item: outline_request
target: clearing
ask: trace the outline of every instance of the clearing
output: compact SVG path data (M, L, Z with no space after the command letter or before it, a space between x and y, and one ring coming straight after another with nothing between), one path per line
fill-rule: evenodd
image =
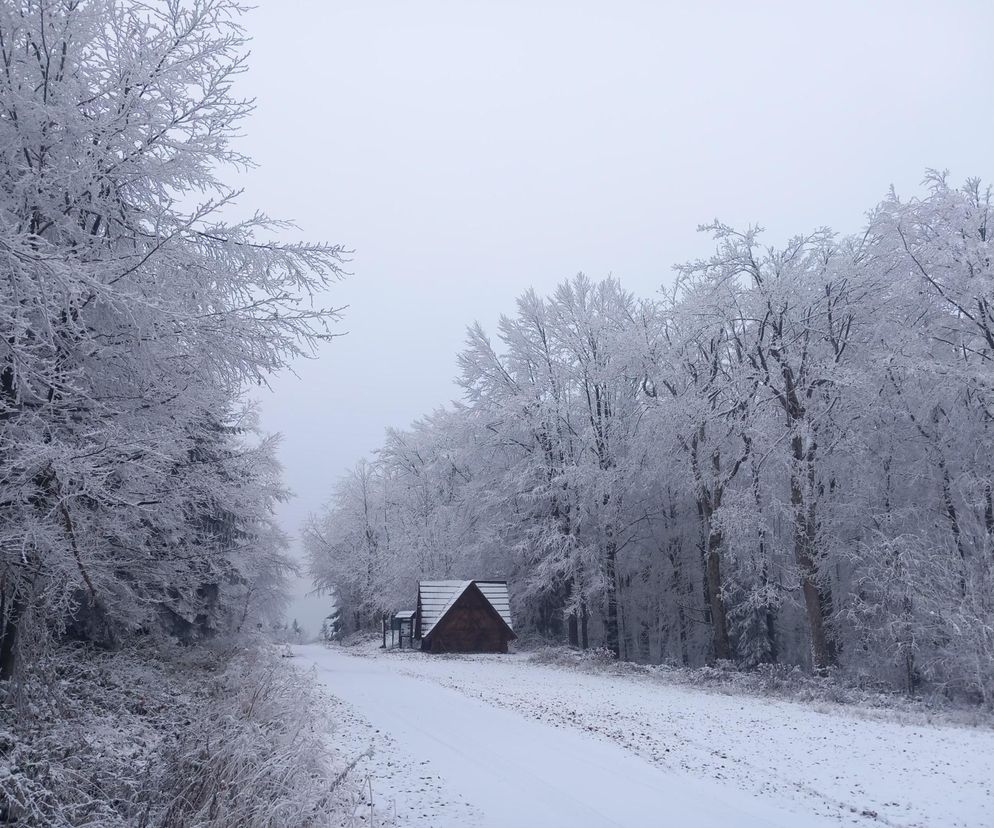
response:
M673 685L640 675L601 674L541 664L523 654L503 656L435 656L412 652L332 648L315 644L294 647L299 667L310 668L335 697L338 747L354 758L371 748L358 764L374 804L356 803L357 824L442 826L672 826L676 828L872 825L974 828L994 825L994 733L989 729L930 724L921 716L900 716L832 705L815 706L749 695L733 695Z

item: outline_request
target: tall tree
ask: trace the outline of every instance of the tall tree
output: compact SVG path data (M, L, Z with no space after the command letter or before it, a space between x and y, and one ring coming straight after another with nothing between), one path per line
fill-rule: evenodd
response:
M230 422L245 384L260 382L325 337L332 313L300 303L340 273L341 248L274 242L271 234L284 226L258 213L245 222L225 222L238 194L219 179L220 168L244 168L250 163L231 142L252 105L233 94L233 82L244 69L245 39L238 22L243 8L232 0L135 4L106 0L25 0L0 7L0 352L0 591L3 614L0 671L12 673L20 632L30 627L24 646L50 627L59 628L86 606L108 631L147 624L155 606L145 600L151 582L163 593L195 593L203 583L206 548L174 543L178 534L193 534L225 482L189 460L220 425Z

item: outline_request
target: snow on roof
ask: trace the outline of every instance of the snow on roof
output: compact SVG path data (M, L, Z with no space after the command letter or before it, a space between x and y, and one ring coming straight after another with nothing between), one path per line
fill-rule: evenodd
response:
M456 600L473 581L445 580L443 581L423 581L419 583L419 604L421 615L421 632L422 638L426 637L435 625Z
M508 590L506 581L468 580L419 581L419 603L421 614L421 637L426 638L434 626L448 611L469 586L475 583L486 598L491 603L508 626L513 630L510 612Z
M397 612L394 617L400 619L405 619L405 620L413 618L416 614L416 610L406 610Z
M506 581L486 581L476 580L475 583L480 590L498 612L509 628L513 630L513 626L510 612L509 595L508 589Z

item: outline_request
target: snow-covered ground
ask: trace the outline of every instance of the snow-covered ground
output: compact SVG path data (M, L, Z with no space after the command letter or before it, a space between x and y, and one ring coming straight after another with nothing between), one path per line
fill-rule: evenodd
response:
M296 649L298 665L312 668L339 705L337 739L345 753L357 756L372 747L372 755L361 760L358 772L370 775L376 823L425 826L687 826L817 826L844 825L994 827L994 734L991 730L893 721L846 707L819 706L673 686L638 675L605 675L539 664L522 655L446 657L305 645ZM368 804L356 812L368 816Z

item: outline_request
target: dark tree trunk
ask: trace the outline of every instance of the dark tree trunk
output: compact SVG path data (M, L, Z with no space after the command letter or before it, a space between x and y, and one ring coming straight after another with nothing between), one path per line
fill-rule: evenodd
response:
M732 658L728 629L726 609L722 593L722 581L720 567L720 551L722 540L720 531L712 529L708 532L706 564L706 584L712 624L714 653L716 659L727 660Z
M691 586L684 586L682 575L681 550L679 543L671 541L668 550L668 555L672 569L670 588L674 597L677 617L677 631L681 664L686 667L689 662L689 656L687 642L687 623L684 605L684 598L689 599L693 591Z
M651 629L648 619L642 618L641 623L637 646L638 648L638 659L645 664L651 661Z
M722 533L713 524L713 513L720 507L723 487L721 483L721 454L716 450L711 453L711 466L714 478L714 483L706 483L700 467L698 452L706 438L706 426L702 423L693 436L690 447L691 465L697 487L697 508L701 523L701 544L704 596L707 616L712 628L712 645L714 657L719 660L727 660L732 657L728 630L727 613L722 592L721 559L723 539Z
M588 624L588 618L589 616L585 601L582 601L580 608L580 645L583 650L589 649Z
M769 664L774 664L778 663L779 653L776 635L776 613L773 608L768 607L765 614L766 628L766 632L768 639L768 656L766 660Z
M0 632L0 680L7 680L13 677L16 669L17 655L16 645L19 620L24 608L23 603L17 596L9 596L4 589L0 594L0 619L2 619L2 632Z
M758 535L758 559L762 562L761 583L764 589L764 593L768 595L770 582L767 561L766 530L764 520L761 493L760 471L756 463L751 464L752 491L757 513L760 517ZM777 611L775 606L768 601L765 610L765 630L768 641L768 654L765 660L769 663L774 664L778 661L778 649L776 637L776 625Z
M962 532L951 489L951 482L949 472L940 448L939 467L942 473L942 482L941 491L943 503L958 554L960 575L959 584L961 597L965 597L967 592L966 581L966 554L962 538Z
M541 600L538 607L538 616L536 626L543 637L560 640L563 632L563 612L565 600L563 595L558 591L546 595Z
M775 607L768 603L765 612L765 629L768 640L768 654L766 661L771 664L777 664L779 655L776 634L776 624L777 612ZM769 583L767 568L764 562L762 573L762 583L765 589ZM762 540L760 543L760 554L765 557L765 545Z
M625 661L631 660L632 643L626 612L625 594L630 591L631 581L630 574L619 580L619 588L617 597L620 658Z
M726 609L722 592L721 559L722 533L713 526L712 519L713 510L710 498L705 496L698 499L698 512L701 522L701 552L705 608L707 619L712 629L712 641L714 657L721 660L731 659L731 652Z
M574 575L569 579L568 586L568 593L572 608L567 618L567 626L568 644L572 647L580 647L579 618L580 611L583 606L583 599L581 587L582 579Z
M570 640L572 645L575 626L577 635L577 645L584 650L589 647L588 634L588 611L585 594L584 578L582 569L578 567L572 579L573 604L575 608L570 617Z
M994 535L994 494L992 494L992 487L989 481L984 484L985 516L984 520L986 533L989 535Z
M609 524L606 528L606 538L604 562L606 586L606 608L605 629L606 645L616 658L620 657L619 623L618 614L618 598L616 564L617 550L613 527Z
M813 497L814 465L815 448L813 444L806 450L801 435L795 434L791 441L794 462L791 475L791 502L794 514L794 546L795 560L801 573L801 584L809 626L813 663L816 670L823 671L837 663L837 650L826 621L832 612L831 591L820 584L816 556L816 511ZM806 498L806 488L810 492Z

